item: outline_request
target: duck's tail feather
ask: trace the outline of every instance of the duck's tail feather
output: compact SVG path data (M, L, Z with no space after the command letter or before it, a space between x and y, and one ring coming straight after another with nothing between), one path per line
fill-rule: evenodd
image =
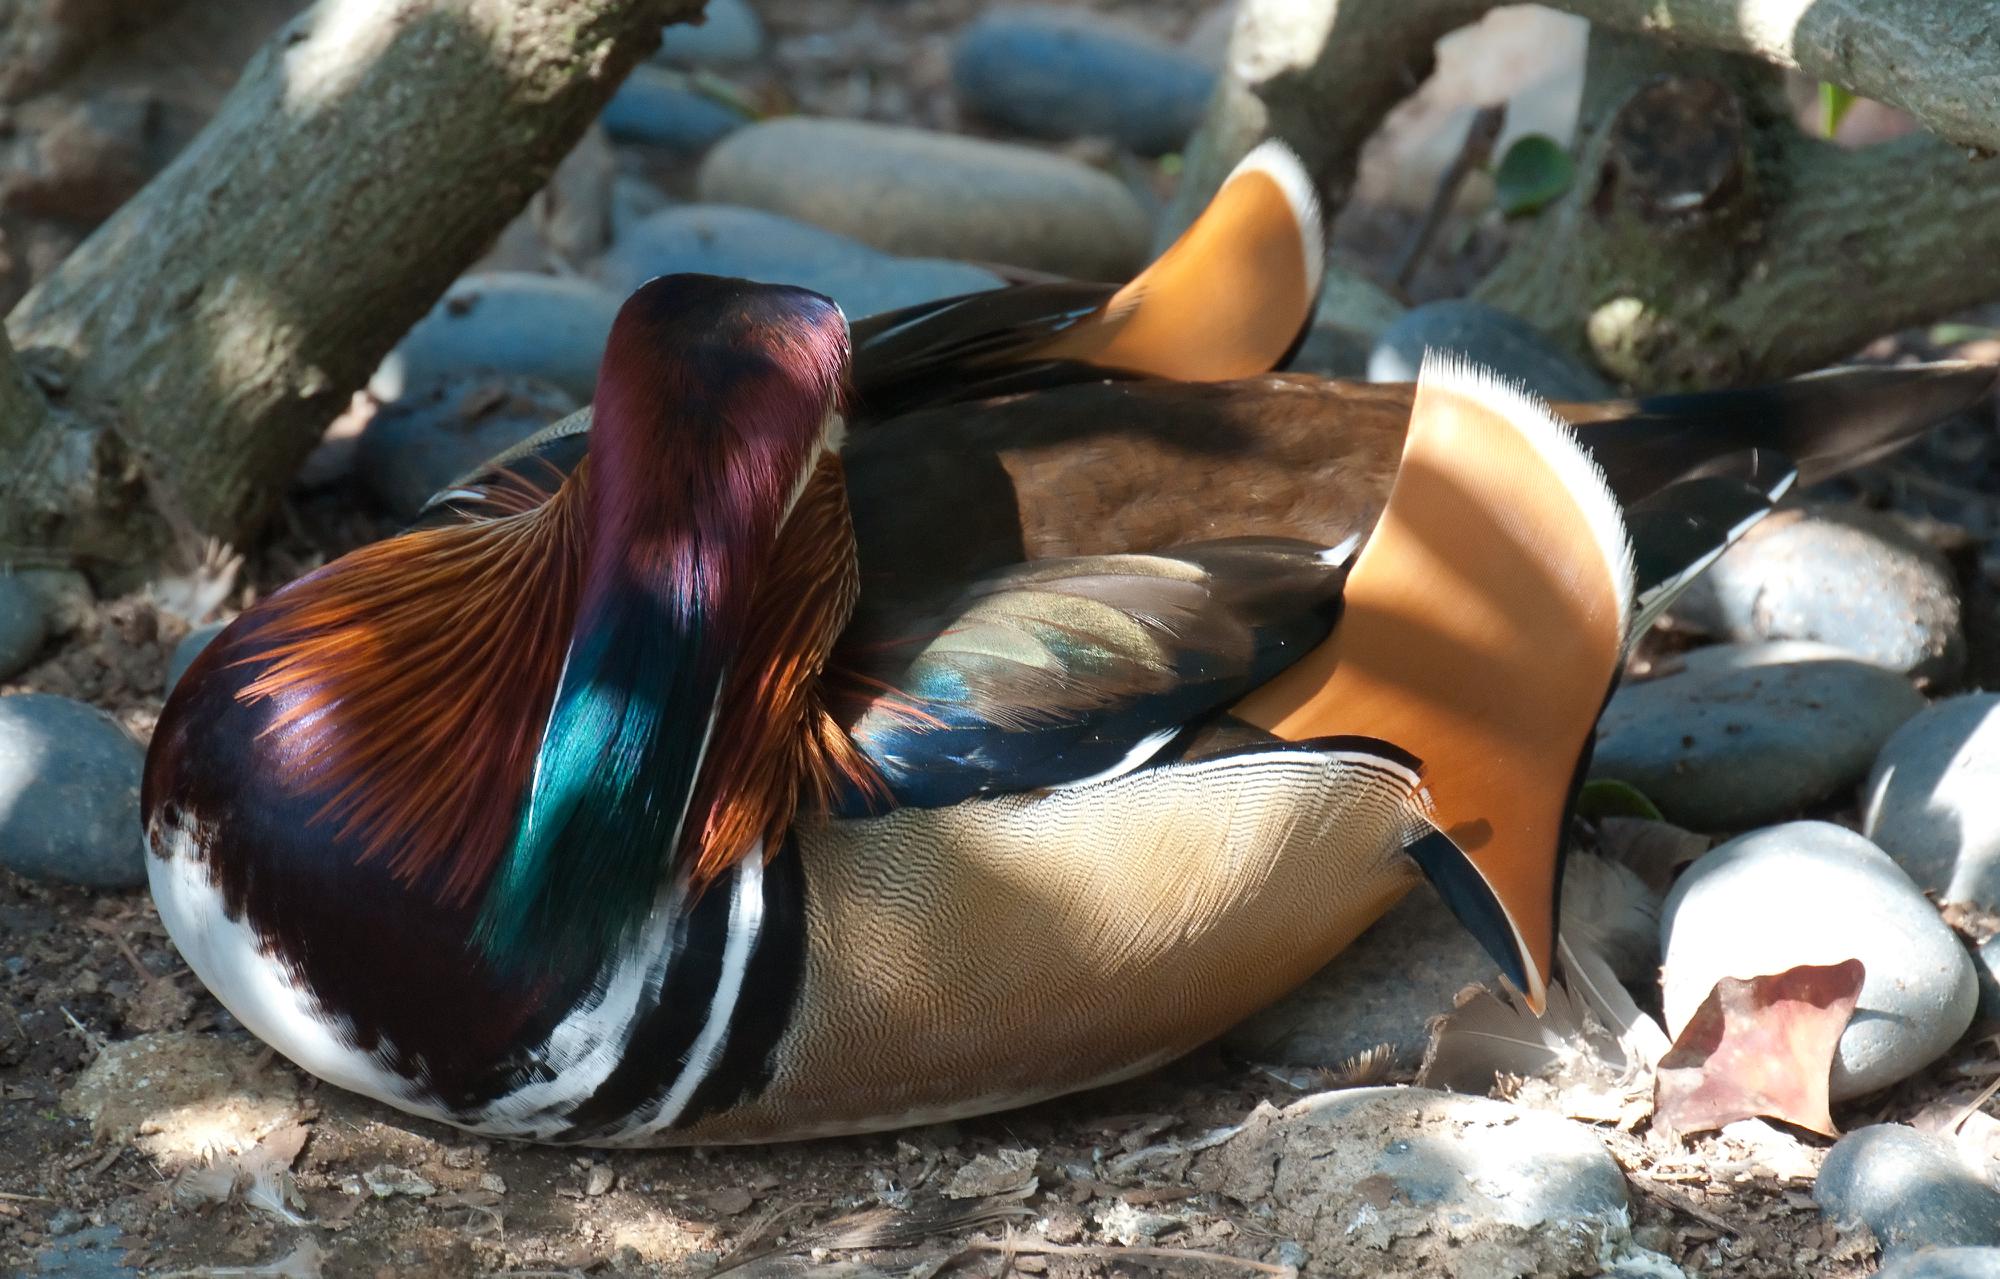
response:
M1601 473L1547 406L1486 372L1434 354L1419 379L1403 460L1381 520L1352 568L1336 632L1322 646L1235 706L1236 716L1287 740L1360 733L1395 743L1423 758L1431 812L1413 845L1424 868L1537 1006L1553 965L1557 887L1567 813L1598 715L1620 667L1637 585L1626 527Z
M1972 406L1993 392L2000 366L1961 361L1894 367L1847 367L1830 369L1755 388L1560 405L1560 414L1577 425L1579 437L1606 474L1622 502L1633 503L1679 479L1706 472L1705 461L1721 450L1733 454L1748 449L1770 450L1794 461L1802 484L1810 485L1887 455L1949 416Z
M930 302L858 321L852 328L856 399L877 417L939 402L970 399L1104 377L1155 377L1186 381L1217 381L1265 373L1286 359L1309 327L1324 268L1324 228L1311 181L1295 154L1274 139L1253 150L1224 183L1200 218L1152 264L1123 287L1062 282L1018 286Z
M1798 469L1789 459L1769 450L1753 449L1711 462L1706 475L1673 483L1629 508L1625 517L1634 550L1636 574L1635 610L1627 631L1633 639L1643 634L1706 568L1770 512L1799 479Z

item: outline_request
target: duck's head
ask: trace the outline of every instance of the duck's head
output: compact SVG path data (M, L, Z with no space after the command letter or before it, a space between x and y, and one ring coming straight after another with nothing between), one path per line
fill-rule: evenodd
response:
M655 277L629 297L614 322L600 369L590 446L595 557L600 571L634 570L643 581L663 566L643 557L662 554L676 561L668 583L714 604L729 593L731 575L749 572L746 560L767 550L823 452L838 449L844 429L843 400L848 377L848 330L839 308L830 299L805 289L696 274Z

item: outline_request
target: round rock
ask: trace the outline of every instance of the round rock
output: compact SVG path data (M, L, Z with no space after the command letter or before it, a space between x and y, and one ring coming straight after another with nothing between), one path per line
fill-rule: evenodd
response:
M938 298L998 287L1003 281L991 272L967 264L930 259L899 259L842 235L761 210L721 205L684 205L661 210L633 224L599 266L599 273L609 287L625 294L654 276L690 271L807 287L834 298L851 320Z
M1094 280L1124 280L1144 264L1149 252L1150 220L1135 196L1114 178L1078 162L1031 148L868 122L793 118L762 122L736 132L708 153L696 182L701 200L755 207L812 222L895 254L992 261Z
M1858 1128L1841 1138L1826 1155L1812 1194L1825 1215L1838 1223L1866 1223L1889 1259L1921 1249L1953 1247L2000 1247L2000 1194L1987 1173L1960 1156L1952 1140L1895 1123Z
M23 669L33 660L47 636L47 617L41 598L10 572L0 569L0 679L9 678Z
M607 133L616 141L661 147L683 155L697 155L749 121L741 112L713 96L695 90L681 74L643 64L633 69L599 117Z
M355 472L363 486L389 513L406 520L414 517L429 498L492 457L577 408L577 401L562 390L530 378L475 374L448 378L383 407L370 421L358 441Z
M1926 705L1903 676L1825 645L1792 641L1758 645L1721 645L1687 653L1681 671L1618 689L1600 720L1591 774L1627 782L1645 794L1675 823L1703 830L1738 829L1788 817L1860 780L1889 736Z
M1979 946L1976 952L1976 963L1979 969L1980 995L1980 1017L1990 1021L2000 1021L2000 934L1995 934Z
M1613 396L1610 385L1548 340L1528 322L1511 313L1468 300L1445 300L1413 307L1382 332L1369 356L1367 378L1377 382L1415 382L1427 350L1452 351L1516 380L1544 398L1555 400L1599 400Z
M1626 1183L1618 1167L1589 1129L1558 1117L1480 1098L1423 1089L1381 1087L1318 1093L1279 1111L1261 1106L1233 1139L1197 1157L1189 1180L1200 1189L1271 1208L1275 1232L1303 1243L1316 1270L1331 1274L1417 1274L1456 1277L1595 1273L1604 1244L1629 1236Z
M1903 1253L1892 1258L1876 1272L1875 1279L2000 1279L2000 1247L1948 1247Z
M455 374L495 372L537 379L560 389L580 402L591 399L604 346L622 298L587 280L514 272L497 272L466 276L453 284L439 304L409 332L373 376L369 389L382 402L396 401L412 388L425 389Z
M56 636L68 635L95 616L96 597L87 577L77 570L66 568L20 568L11 573L12 580L38 600L49 634Z
M1886 741L1870 773L1864 795L1862 832L1897 860L1920 886L1938 893L1941 900L1974 902L1990 910L2000 910L2000 694L1978 693L1939 701L1907 722Z
M0 864L31 878L100 887L131 887L146 881L138 800L144 750L111 716L81 702L47 694L23 694L0 698Z
M1857 508L1831 506L1778 512L1758 524L1692 584L1673 610L1678 620L1729 640L1803 639L1830 644L1870 662L1940 683L1956 679L1966 663L1961 604L1951 571L1937 551L1890 518Z
M1720 978L1772 975L1800 965L1828 965L1858 957L1867 971L1854 1014L1840 1038L1830 1078L1834 1100L1851 1098L1897 1082L1941 1056L1970 1025L1978 999L1973 963L1934 907L1886 854L1853 831L1824 822L1797 822L1748 833L1709 852L1686 869L1663 905L1661 918L1663 1010L1669 1033L1677 1036Z
M206 623L193 628L178 642L169 657L167 665L164 688L166 692L171 693L193 662L215 637L229 624L227 620Z
M959 97L976 115L1013 130L1040 138L1107 137L1142 155L1157 155L1182 148L1204 111L1216 73L1203 61L1144 32L1084 10L1023 6L988 11L966 28L954 52L952 74Z
M746 0L707 0L700 23L675 23L664 28L654 60L672 65L719 67L740 65L756 60L763 51L765 36L763 25Z

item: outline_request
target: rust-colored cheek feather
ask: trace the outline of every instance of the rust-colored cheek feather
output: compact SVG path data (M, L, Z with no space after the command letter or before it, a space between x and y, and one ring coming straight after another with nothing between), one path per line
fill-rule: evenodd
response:
M858 577L844 476L837 456L824 454L780 533L777 544L755 588L746 631L724 687L717 723L696 793L686 850L695 883L706 884L761 846L767 855L776 853L801 806L823 807L837 780L866 789L877 789L873 771L823 706L820 685L827 654L845 626L858 593Z
M270 602L266 615L232 644L233 664L262 667L237 696L246 703L273 700L279 708L263 736L276 739L285 782L322 800L312 820L338 822L341 837L359 842L362 858L387 857L398 876L411 883L436 874L441 901L464 905L479 892L514 831L517 798L525 794L572 626L584 561L583 490L587 464L548 497L521 480L500 498L516 513L418 531L362 548L290 586Z

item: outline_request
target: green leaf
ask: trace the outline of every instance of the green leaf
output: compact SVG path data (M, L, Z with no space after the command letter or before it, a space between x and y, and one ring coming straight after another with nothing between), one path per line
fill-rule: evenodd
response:
M1577 814L1588 819L1608 817L1635 817L1664 822L1663 814L1644 794L1630 784L1612 779L1593 779L1585 782L1579 791L1576 803Z
M1822 128L1825 137L1832 138L1836 133L1841 121L1856 99L1852 92L1833 83L1822 81L1819 85L1819 99L1821 108Z
M1567 150L1546 135L1528 134L1516 139L1506 150L1495 173L1497 203L1504 215L1512 217L1533 213L1558 198L1568 190L1574 179L1574 164Z

